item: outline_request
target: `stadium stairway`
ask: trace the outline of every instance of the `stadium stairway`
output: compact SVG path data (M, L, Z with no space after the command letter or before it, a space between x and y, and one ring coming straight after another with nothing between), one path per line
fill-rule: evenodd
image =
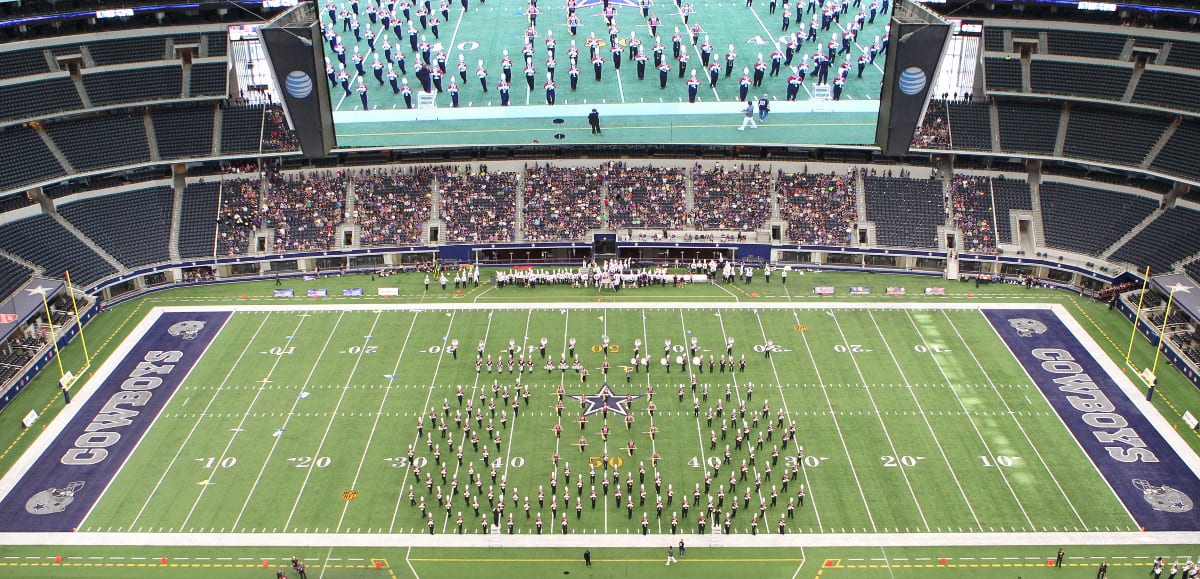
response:
M214 118L214 128L211 153L213 157L217 157L221 156L221 146L223 130L223 116L224 108L219 106L215 107Z
M182 73L181 77L182 81L182 98L191 98L192 85L191 84L192 64L190 59L183 59L182 66Z
M346 221L341 226L340 231L351 231L354 239L357 245L361 244L361 239L362 229L356 217L358 197L355 185L355 179L352 178L347 180L345 208Z
M513 238L516 242L525 242L525 221L524 217L525 205L525 171L521 171L517 173L517 184L515 192L516 222L514 227Z
M17 263L33 271L33 275L38 276L43 275L44 269L42 266L26 260L16 255L0 249L0 257Z
M1145 158L1139 166L1141 169L1148 169L1176 131L1176 130L1182 123L1183 117L1177 115L1163 132L1159 139L1147 154Z
M988 104L991 139L991 150L998 153L1001 149L999 113L997 103L992 98Z
M685 179L685 212L689 215L694 215L695 209L695 192L694 173L688 172Z
M866 190L864 181L859 171L855 171L854 175L856 196L857 216L859 222L867 223L866 202Z
M82 76L77 70L71 74L71 79L79 96L84 109L92 108L92 104L89 96L83 84Z
M1046 247L1044 223L1041 211L1042 204L1040 198L1041 172L1037 165L1031 163L1027 178L1030 189L1033 220L1034 238L1034 247L1040 249Z
M1129 82L1123 95L1121 98L1121 102L1127 103L1131 102L1141 77L1145 69L1144 66L1139 66L1135 64ZM1132 51L1132 39L1130 45L1126 50ZM1128 61L1128 58L1122 58L1122 61Z
M66 230L76 237L94 252L118 271L123 271L128 269L125 265L121 263L109 253L102 248L56 211L47 214Z
M35 131L62 167L67 174L77 173L60 149L59 149L50 136L42 127L36 127Z
M158 147L155 131L148 108L142 112L142 117L144 128L146 135L150 160L154 162L161 162L161 158Z
M437 227L444 239L445 225L441 218L441 193L440 180L436 171L430 184L431 190L431 203L429 220L425 225L425 240L433 242L430 238L431 228Z
M1111 246L1101 253L1100 258L1111 261L1111 257L1115 252L1143 230L1165 212L1169 208L1167 203L1162 203L1157 210L1152 212L1141 222L1136 226L1129 230Z
M1059 125L1053 151L1054 156L1062 158L1072 109L1070 103L1068 103L1061 107L1059 118Z
M178 262L182 261L179 249L179 239L182 221L183 205L183 193L186 186L186 174L182 172L176 172L173 177L173 186L174 190L171 222L171 226L169 234L169 245L168 249L170 258L173 262Z

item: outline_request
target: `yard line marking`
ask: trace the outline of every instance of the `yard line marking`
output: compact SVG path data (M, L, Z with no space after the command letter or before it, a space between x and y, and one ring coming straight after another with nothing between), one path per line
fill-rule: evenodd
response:
M220 464L227 456L238 434L242 432L250 410L266 388L266 382L262 382L248 406L246 413L232 432L229 439L215 464ZM199 503L211 485L202 486L188 513L178 526L181 529L185 527L194 513ZM285 337L285 349L293 342L303 324L311 316L299 316L299 321L291 333ZM272 364L264 379L268 381L282 361L283 356L279 355ZM207 479L211 481L217 473L215 472ZM314 364L314 372L316 367Z
M496 310L490 310L487 317L488 321L486 326L483 340L485 345L490 334L490 330ZM479 388L480 374L477 372L470 395L473 400L476 392ZM442 534L446 533L450 522L451 514L449 510L446 513L441 532ZM468 432L472 430L468 426L462 433L463 438L459 445L465 445L468 441ZM461 469L461 464L456 464L451 480L456 480L458 474ZM429 403L430 399L428 396L422 411L422 416L429 408ZM484 410L482 402L476 410L476 416L479 417ZM486 438L481 441L485 446L492 442ZM452 501L454 496L450 496L445 499ZM442 503L438 508L445 508L445 503ZM475 481L467 481L467 487L469 488L470 483ZM429 391L432 396L433 389L432 386ZM436 425L430 424L431 429L436 427ZM484 469L490 465L485 464ZM441 350L444 354L445 347ZM439 365L440 367L441 358L439 358ZM464 425L469 424L465 420ZM482 477L482 474L476 475ZM435 379L433 383L437 383Z
M312 456L315 462L320 457L328 436L336 419L341 405L344 400L346 393L350 391L350 387L343 387L331 415L324 432ZM383 311L379 310L375 317L370 329L364 339L361 347L346 379L346 383L350 382L357 371L380 319ZM315 465L311 465L306 471L299 491L296 496L291 510L282 528L286 530L290 525L312 473L317 469ZM233 527L237 526L236 520Z
M242 505L236 518L231 526L236 529L242 517L248 504L252 498L255 491L282 437L281 435L273 438L274 441L262 466L256 476L255 480L247 494L246 498ZM305 380L305 386L310 382L318 367L336 331L345 315L345 310L339 314L333 328L330 331L318 355L315 359L313 366ZM281 428L285 428L301 399L297 396L293 401L292 406L284 416L284 420ZM231 437L230 441L226 448L225 453L228 449L232 444L235 437ZM258 396L263 390L260 389L254 400L257 400ZM197 501L193 506L193 512L199 501L198 498ZM207 485L202 488L202 492L210 487ZM191 513L188 514L190 519Z
M503 470L503 477L502 482L507 482L507 474L508 470L511 465L511 458L512 442L515 437L516 428L516 423L518 419L518 413L514 413L511 418L512 421L507 434L508 442L506 449L504 462L502 466ZM529 331L531 324L532 309L528 309L527 318L521 349L522 358L526 352L533 356L528 350ZM514 399L519 399L521 395L520 388L514 387L513 395ZM492 521L497 527L504 521ZM518 380L520 380L520 376L524 374L526 370L522 370L518 375ZM569 505L569 499L564 507L564 513ZM500 501L504 500L503 493L500 493ZM564 481L564 487L569 484L569 481ZM515 511L516 506L514 503L513 507ZM502 411L506 412L507 408Z
M701 466L707 478L710 466L707 460L703 434L701 428L699 415L695 417L701 460ZM679 309L681 325L683 332L683 344L687 344L688 340L688 336L682 308ZM646 317L643 310L643 321L644 341L648 351L649 349L648 336L646 336ZM714 517L711 531L706 528L706 532L714 532L717 527ZM683 489L683 496L681 500L685 501L689 500L687 494L687 489ZM691 367L691 360L688 358L687 363L690 373ZM738 497L734 496L732 500L736 501ZM668 358L668 366L672 363ZM701 504L696 506L701 508Z
M357 489L357 484L368 454L381 417L391 391L391 386L394 381L405 353L419 314L413 313L413 317L390 375L389 382L383 396L374 420L371 431L364 447L362 455L349 489ZM336 528L340 530L352 501L343 501L344 506Z
M888 341L871 310L867 310L867 313L883 342L884 347L887 351L899 373L900 377L909 388L906 388L917 407L923 420L931 434L940 454L945 462L956 485L968 509L978 528L982 529L982 525L957 475L957 474L929 420L928 415L916 395L915 391L911 388L912 384L908 379ZM973 419L967 412L967 416L982 441L982 435L975 424ZM1032 523L1022 505L1022 512L1026 514L1026 518L1032 527ZM943 370L942 374L948 383L950 379ZM928 344L922 335L922 343L928 348ZM951 391L955 393L955 398L959 397L952 387ZM914 329L916 324L909 315L909 320L914 323ZM938 363L939 371L941 368L940 362ZM987 452L991 455L990 447ZM961 398L959 399L960 405L962 404ZM986 449L988 443L984 442ZM1009 486L1010 492L1012 491L1011 485ZM965 412L967 407L963 406ZM1021 506L1019 500L1017 505ZM1007 478L1004 479L1007 485ZM936 357L934 360L937 363Z
M245 358L247 352L269 319L272 314L268 313L250 338L218 386L212 397L200 413L196 421L155 484L144 503L128 526L130 529L136 525L184 450L206 415L237 368Z
M970 412L966 412L967 408L965 404L955 388L949 388L964 411L964 415L968 418L979 439L993 464L997 464L995 454L986 440ZM944 368L931 349L927 340L910 313L906 311L905 314L921 340L922 344L948 384L950 379ZM1031 528L1036 528L1023 504L1005 473L1003 468L996 466L997 470ZM970 349L964 342L964 348L970 353ZM1012 418L1016 423L1016 417Z
M1036 446L1020 422L1014 417L1013 419L1018 428L1043 467L1050 476L1052 480L1083 527L1085 531L1088 530L1088 526L1079 513L1065 492L1063 488ZM978 359L963 337L953 320L942 310L943 315L949 322L956 335L967 351L986 378L999 399L1006 409L1011 412L1011 410L1007 402L996 388L990 374ZM1006 348L1013 360L1017 360L1015 354L1003 339L998 332L984 316L982 310L979 310L979 314L993 331L996 337ZM1110 485L1108 486L1113 495L1122 506L1131 520L1135 521L1132 515L1124 505ZM1018 361L1018 366L1020 366L1031 384L1034 383L1033 379ZM1097 474L1107 483L1107 479L1104 479L1096 465L1092 463ZM1058 418L1064 429L1067 430L1066 424L1061 417L1054 413ZM1080 451L1083 452L1082 445L1071 436L1072 440L1075 440ZM1048 405L1049 402L1043 393L1043 399ZM1040 388L1037 392L1041 393Z
M778 374L772 359L772 369L774 373L776 384L780 391L781 403L786 414L791 416ZM798 466L804 474L805 482L802 488L806 488L808 493L813 493L803 461L797 460ZM814 498L809 496L809 502L812 503L814 514L819 528L823 533L823 525ZM724 316L719 314L718 318L724 340L728 343L729 338L724 325ZM731 372L734 388L739 400L739 407L742 401L738 387L736 373ZM770 422L771 416L764 412L762 418L766 422ZM764 499L761 490L758 492L760 501ZM746 439L745 444L757 444ZM757 477L758 470L756 465L754 469ZM760 320L760 331L766 332L762 328ZM751 408L747 412L754 412ZM773 490L776 485L772 485Z
M859 376L862 384L868 383L855 356L850 347L848 339L835 314L830 310L829 315L838 331L842 341ZM878 419L892 452L892 456L901 456L896 449L895 444L880 413L878 406L869 388L864 388ZM907 475L906 467L902 464L896 463L909 490L927 532L931 530L917 498L910 479Z
M409 476L412 472L414 465L410 465L405 469L405 473L401 483L396 504L388 530L389 534L394 532L396 520L401 503L404 497L404 491L408 484L408 480ZM434 389L432 386L436 381L443 360L446 348L442 347L439 352L438 357L423 406L422 415L424 414L424 409L428 408ZM450 311L450 319L446 331L442 339L443 343L448 342L450 333L457 315L457 311ZM413 444L411 446L415 447L420 441L420 435L419 432L415 435ZM413 532L416 532L415 527Z
M830 410L830 415L841 442L857 488L863 501L864 507L873 531L878 531L855 466L847 445L844 433L840 427L840 424L834 411L831 399L826 388L822 387L820 389ZM801 332L801 338L815 373L818 383L823 387L825 383L821 375L820 368L815 359L812 348L807 340L806 332ZM798 314L793 308L792 312L796 325L800 325ZM808 479L806 474L806 485Z

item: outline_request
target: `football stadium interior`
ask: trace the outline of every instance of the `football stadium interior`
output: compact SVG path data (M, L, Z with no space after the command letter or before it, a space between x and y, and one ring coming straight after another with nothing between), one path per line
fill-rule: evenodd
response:
M1200 576L1200 7L1187 0L271 0L168 3L151 0L0 0L0 359L0 577L255 577L328 578L611 577L950 578Z

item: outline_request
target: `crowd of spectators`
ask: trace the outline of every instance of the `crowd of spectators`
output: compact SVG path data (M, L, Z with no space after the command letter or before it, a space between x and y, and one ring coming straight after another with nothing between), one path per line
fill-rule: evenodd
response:
M360 226L360 245L365 246L385 245L392 246L414 244L422 242L423 224L430 219L432 191L433 168L428 166L415 166L408 170L399 168L379 170L361 170L353 176L355 201L354 221Z
M697 164L692 171L694 197L693 226L697 229L751 231L761 228L770 214L771 175L755 165L748 170L744 165L734 169L725 169L718 164L710 171Z
M842 245L849 242L849 230L858 218L855 172L852 170L844 174L830 173L825 174L785 173L781 170L777 175L776 186L781 218L788 222L787 239L792 242L805 244Z
M286 118L281 106L277 104L270 104L265 109L262 151L293 151L299 149L299 142L295 131L291 130L287 123Z
M488 172L485 165L480 167L478 172L472 172L469 165L460 170L443 168L438 177L441 193L441 204L440 213L446 229L446 240L453 242L510 242L515 239L516 211L516 199L518 174L511 172Z
M336 228L345 221L345 200L347 179L343 172L323 171L292 175L276 175L272 178L264 212L265 224L274 230L273 252L327 250L335 247Z
M239 179L224 179L221 188L221 204L217 226L217 255L231 256L244 254L248 252L251 236L262 225L262 216L260 210L260 201L261 181L257 179Z
M523 210L525 240L531 242L570 239L582 239L587 231L600 228L604 175L599 168L535 166L527 169L525 177L525 189Z
M680 229L687 223L686 199L687 191L687 172L681 168L631 167L619 162L613 162L608 169L608 194L609 226L614 229L641 228L664 229Z
M951 144L951 134L948 119L948 110L944 102L937 100L931 100L927 108L921 125L917 128L912 141L913 147L941 149L950 148Z
M963 252L973 253L992 254L996 252L996 236L991 187L991 179L987 177L967 175L954 175L951 180L950 189L950 200L955 224L963 235L960 247Z

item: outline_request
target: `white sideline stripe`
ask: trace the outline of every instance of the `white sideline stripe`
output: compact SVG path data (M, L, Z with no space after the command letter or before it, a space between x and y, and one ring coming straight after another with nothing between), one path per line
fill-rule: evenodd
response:
M243 360L250 347L270 318L270 314L266 314L263 318L255 332L246 343L242 351L232 365L210 400L198 416L196 421L161 475L144 503L128 526L132 530L145 511L191 439L199 427L200 423L207 414L212 405L223 390L235 370ZM186 383L186 379L181 382L181 386ZM199 359L195 365L199 365Z
M664 302L631 302L626 302L490 303L486 304L470 303L358 303L336 304L265 304L249 306L215 306L199 305L177 306L157 306L152 312L252 311L257 312L285 311L298 312L333 311L341 312L360 311L454 311L555 310L623 310L642 309L664 311L673 311L681 307ZM685 309L721 309L794 310L920 310L931 311L954 310L965 311L996 310L1050 310L1063 307L1055 304L995 303L991 304L895 302L768 302L760 303L738 302L689 302Z
M1023 426L1012 411L1007 401L993 383L992 388L998 399L1013 418L1014 422L1033 451L1038 460L1050 476L1084 528L1085 530L1089 527L1077 511L1046 461ZM986 379L991 383L992 381L991 375L978 359L962 335L957 326L949 316L943 313L943 315L954 331L958 339L963 345L965 349L971 356L976 365L981 371ZM1023 366L1018 359L1018 365ZM993 455L992 460L996 460Z
M12 490L53 442L57 439L86 403L99 389L117 367L157 321L164 311L155 309L147 313L144 319L134 327L126 339L122 341L75 395L72 399L73 403L60 412L0 480L0 501L3 501ZM213 307L210 311L231 311L229 307ZM179 311L189 311L185 308Z
M1154 407L1152 403L1145 400L1145 396L1138 387L1122 372L1120 367L1107 355L1096 356L1093 352L1104 352L1100 345L1086 331L1078 321L1074 319L1064 307L1056 304L1051 308L1084 348L1100 365L1129 399L1147 419L1195 475L1200 479L1200 459L1182 437Z
M496 541L504 548L546 547L635 548L646 547L647 539L639 534L556 534L538 535L531 533L514 535L405 533L401 534L297 533L0 533L0 544L16 546L55 546L68 542L74 546L101 546L224 547L235 545L294 548L359 547L445 547L487 549ZM708 539L718 538L724 547L862 547L999 546L1116 544L1131 546L1195 545L1198 533L1194 532L1021 532L1017 533L893 533L761 534L703 535ZM700 541L701 535L683 532L678 535L692 542ZM672 537L658 533L655 537Z
M979 522L979 515L974 512L974 505L971 505L971 499L968 499L966 489L962 488L962 484L959 480L959 473L954 471L954 465L950 463L950 458L946 454L946 448L943 448L941 438L937 438L937 431L934 430L934 425L930 424L929 417L925 413L925 408L917 397L917 393L911 388L907 388L908 394L912 396L912 400L917 406L917 410L920 411L920 417L925 423L925 428L929 430L930 436L934 437L934 443L937 448L937 452L942 455L942 458L950 472L950 478L954 478L954 485L959 488L959 494L962 495L962 502L966 502L967 510L971 512L971 517L976 522L976 526L983 530L983 524ZM905 373L904 368L900 368L900 360L896 359L896 354L892 350L892 344L889 344L887 337L883 335L883 329L875 319L875 315L871 314L871 310L866 310L866 314L871 320L871 326L875 326L875 331L883 342L883 348L888 351L888 356L892 358L892 362L896 367L896 371L900 372L900 379L908 386L912 387L912 382L908 382L908 375ZM1034 522L1030 519L1030 514L1025 512L1025 507L1021 505L1021 500L1015 502L1021 509L1021 514L1024 514L1026 522L1032 527ZM980 441L983 441L983 435L979 433L979 428L974 424L974 420L969 415L966 419L971 420L971 425L975 429ZM919 329L917 333L920 337L920 341L926 346L925 351L929 350L929 344L925 340L925 336L920 335ZM954 388L948 389L954 394L954 398L959 401L960 406L962 401L959 397L959 393L955 392ZM1008 485L1008 489L1016 500L1016 494L1012 485ZM942 372L942 377L946 378L946 382L950 383L950 377L946 375L946 372ZM1004 484L1008 484L1008 477L1004 477L1003 470L999 475L1004 478ZM942 365L938 363L937 368L941 371ZM966 405L963 405L962 410L967 411ZM988 443L984 442L984 448L988 447ZM912 316L908 316L908 320L912 320ZM991 454L991 449L989 449L987 454Z
M104 497L128 462L133 456L152 430L155 423L163 416L167 407L180 390L179 386L186 382L191 373L199 364L224 329L233 315L232 311L216 333L209 341L197 357L188 371L180 380L177 385L141 436L136 441L133 447L107 482L105 487L90 506L78 525L83 528L83 524L88 519Z
M847 337L836 316L831 315L843 343L846 347L853 365L862 382L867 383L858 361L851 348ZM898 451L876 403L870 389L865 389L872 406L875 411L890 448L893 456L901 456ZM902 464L896 463L909 490L926 531L931 530L907 473L907 468Z

